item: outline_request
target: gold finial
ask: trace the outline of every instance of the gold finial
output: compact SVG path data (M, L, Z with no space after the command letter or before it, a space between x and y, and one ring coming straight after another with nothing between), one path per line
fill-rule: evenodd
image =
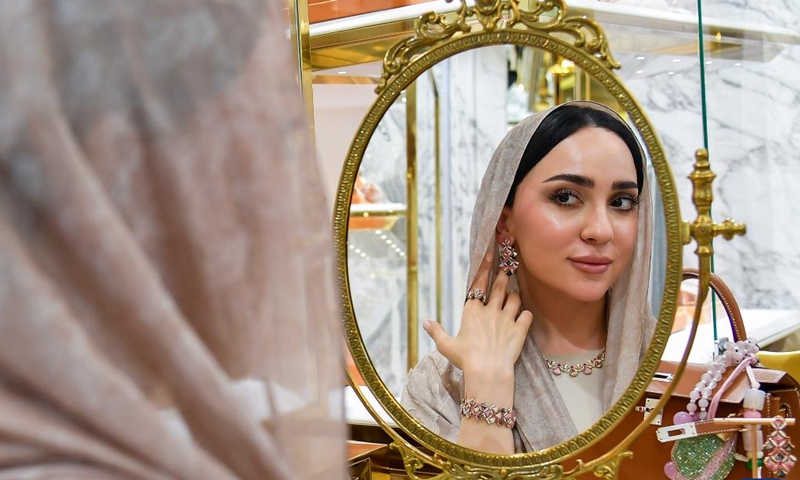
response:
M718 225L714 224L714 235L722 235L726 240L730 240L736 235L744 235L746 232L746 225L739 223L740 224L735 223L732 219L728 218L722 222L724 223Z
M721 236L729 241L736 235L744 235L747 227L743 224L737 224L730 219L726 219L723 223L719 224L714 223L710 215L713 196L711 185L716 176L711 170L707 150L701 148L695 152L696 161L693 172L689 175L694 187L693 198L698 214L697 218L692 222L684 222L682 230L683 243L688 245L694 237L698 245L695 252L698 256L698 266L699 280L697 304L701 305L706 299L710 278L710 259L713 254L712 240L716 236ZM695 314L694 321L698 323L701 309L697 308Z

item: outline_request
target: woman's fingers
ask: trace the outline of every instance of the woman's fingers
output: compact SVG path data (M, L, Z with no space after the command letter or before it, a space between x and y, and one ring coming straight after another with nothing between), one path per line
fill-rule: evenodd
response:
M430 320L425 320L423 323L423 327L427 334L432 338L436 345L438 351L455 365L458 366L455 358L452 358L454 353L453 348L453 337L447 334L441 324L438 322Z
M521 300L519 294L515 293L510 293L506 299L505 304L502 310L508 314L512 315L512 318L517 316L521 306Z
M488 292L488 285L489 273L492 267L493 257L492 248L487 252L478 268L475 278L470 288L472 290L479 288L484 292Z
M501 309L505 301L507 286L509 282L508 276L498 271L495 278L489 297L489 302L495 305Z
M527 310L523 310L519 316L516 321L516 326L521 329L521 334L526 335L531 325L533 320L533 316L531 312Z

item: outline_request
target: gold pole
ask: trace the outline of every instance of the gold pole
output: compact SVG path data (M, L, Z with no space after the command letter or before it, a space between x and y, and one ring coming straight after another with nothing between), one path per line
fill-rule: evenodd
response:
M754 425L769 426L774 421L775 417L746 418L734 417L726 417L722 418L713 418L713 424L732 424L748 426L749 425ZM796 422L796 418L783 418L783 423L787 426L794 426Z
M297 65L297 76L303 96L310 130L313 134L315 125L314 118L313 93L312 86L311 53L310 42L308 8L308 0L289 0L289 20L291 39L296 51Z
M752 478L759 478L758 473L758 464L757 435L758 430L756 425L749 425L746 427L750 436L750 442L751 447L750 449L751 473Z
M406 139L407 161L406 185L407 207L406 225L407 267L407 369L411 370L416 364L418 360L418 250L418 217L416 158L416 124L417 112L416 103L417 97L415 84L413 83L406 89Z

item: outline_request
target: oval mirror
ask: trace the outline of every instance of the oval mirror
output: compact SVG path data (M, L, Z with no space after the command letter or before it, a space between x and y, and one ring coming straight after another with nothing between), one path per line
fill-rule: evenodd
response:
M677 201L673 180L657 137L638 103L612 72L615 65L599 27L591 21L569 17L560 2L546 12L542 3L534 13L510 8L506 2L479 2L475 8L465 6L451 19L432 14L421 18L416 37L398 44L387 55L378 97L355 136L344 167L335 206L335 234L339 256L347 342L363 381L400 428L421 445L455 462L476 462L501 467L550 464L570 457L601 438L634 404L652 377L670 333L681 272L681 248ZM424 319L438 319L449 334L458 332L464 308L470 258L470 225L482 178L496 147L515 124L531 114L573 100L592 98L622 115L645 152L644 182L649 182L654 228L648 240L652 254L647 292L648 314L655 318L654 327L643 335L637 369L624 381L625 392L614 396L591 421L556 443L523 442L522 455L490 455L465 448L432 431L440 429L402 406L409 403L401 399L409 370L437 348L420 326ZM516 429L525 428L521 417Z

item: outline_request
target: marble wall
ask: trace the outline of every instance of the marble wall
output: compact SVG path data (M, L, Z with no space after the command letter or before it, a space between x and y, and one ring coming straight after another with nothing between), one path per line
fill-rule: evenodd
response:
M715 269L730 285L744 309L800 309L800 230L795 223L794 191L800 180L800 86L795 80L800 72L800 45L746 40L745 48L719 53L706 51L705 66L706 105L708 114L708 144L712 168L717 175L713 216L719 221L729 217L748 225L747 235L730 242L720 239L715 242ZM649 52L616 52L624 66L620 74L653 121L666 148L679 191L683 218L688 219L695 217L690 184L686 177L691 171L694 150L703 146L701 81L699 58L695 55L655 55ZM797 35L800 13L786 0L705 0L702 5L705 23L724 21L738 22L763 30L779 30ZM695 1L671 1L673 6L697 13ZM685 249L685 265L695 264L694 247Z

